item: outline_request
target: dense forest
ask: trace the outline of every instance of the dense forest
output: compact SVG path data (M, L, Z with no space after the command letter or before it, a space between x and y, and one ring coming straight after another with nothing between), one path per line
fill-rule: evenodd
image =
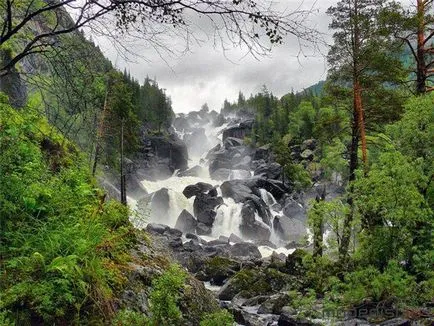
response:
M173 167L174 144L172 123L175 117L170 98L154 79L146 77L140 82L127 71L119 71L79 28L107 13L112 13L118 28L128 31L138 23L185 26L183 6L167 1L109 2L90 11L94 16L91 21L86 3L81 9L87 14L74 21L64 8L71 1L4 1L0 4L1 42L0 113L0 325L231 325L235 324L266 325L259 319L249 322L236 308L217 301L201 282L209 273L225 281L222 289L237 288L228 301L250 300L258 305L271 301L270 315L276 315L276 325L305 325L328 324L354 325L379 324L389 319L388 325L433 324L434 317L434 87L432 78L434 61L433 0L417 0L414 7L404 7L392 1L342 0L328 10L333 41L327 56L328 79L300 92L292 91L279 98L264 85L260 92L246 97L241 90L236 101L224 100L219 116L225 119L248 117L253 119L251 132L240 141L253 151L266 148L271 150L270 161L283 169L278 178L286 192L300 198L317 184L338 184L343 190L338 197L326 200L326 188L308 203L307 226L313 235L282 260L255 259L236 260L217 253L203 258L203 270L191 272L194 259L182 260L170 254L150 232L134 228L130 220L137 219L137 213L102 188L101 180L121 179L128 161L158 156L156 147L147 143L158 140L159 145L170 140L169 175L179 167ZM295 34L308 43L316 41L314 29L291 30L291 24L268 12L253 1L218 1L203 10L203 2L187 2L184 6L202 9L203 16L217 14L240 30L227 26L229 35L238 35L257 52L266 49L257 39L264 37L273 45L282 43L281 33ZM371 321L363 317L362 309L379 311ZM356 313L350 321L343 319L347 311ZM168 227L161 234L182 232ZM200 114L211 114L205 105ZM244 31L249 22L255 27Z

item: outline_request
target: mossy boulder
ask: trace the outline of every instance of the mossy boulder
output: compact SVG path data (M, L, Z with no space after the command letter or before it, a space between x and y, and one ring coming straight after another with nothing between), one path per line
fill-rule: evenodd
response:
M204 268L201 270L199 279L203 281L210 281L214 285L223 285L224 281L233 276L236 272L240 270L240 263L234 260L227 258L219 256L215 256L207 260L204 265Z
M239 272L224 285L220 290L218 296L220 300L231 300L236 294L240 293L245 298L251 298L255 296L274 293L286 287L291 280L290 276L283 273L275 269L271 268L262 269L258 268L251 268L247 269L244 269Z
M216 312L220 309L218 304L214 296L211 291L207 290L201 281L199 281L193 277L188 276L182 293L181 298L179 301L181 310L183 315L184 325L199 325L202 318L205 314L211 314Z

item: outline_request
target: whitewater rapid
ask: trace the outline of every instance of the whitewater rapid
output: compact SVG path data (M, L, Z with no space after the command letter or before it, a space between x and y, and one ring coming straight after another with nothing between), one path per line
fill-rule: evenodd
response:
M139 210L137 203L133 198L129 198L129 205L134 212L131 219L134 226L141 229L145 228L148 223L158 223L165 224L173 228L175 225L179 216L184 209L193 214L194 196L188 199L183 194L184 189L188 186L201 182L209 184L216 188L219 197L221 194L220 185L223 181L213 180L209 175L206 157L207 152L221 142L222 144L222 132L228 125L224 124L220 127L215 128L210 123L204 126L206 138L203 154L197 155L197 151L188 148L189 153L194 152L196 153L189 158L189 169L195 166L199 166L202 168L200 176L179 176L177 171L169 178L165 180L152 181L148 180L141 180L142 184L149 194L153 194L163 188L168 189L169 203L169 207L167 218L163 218L160 214L153 214L152 211L144 209ZM223 204L216 208L216 217L213 225L211 235L202 238L206 240L218 239L221 236L229 237L232 233L244 240L249 241L245 239L240 231L240 226L242 221L241 212L243 204L237 203L231 198L223 198ZM273 219L277 216L283 213L275 209L277 202L271 194L264 189L260 189L261 196L264 202L269 206ZM270 256L273 252L282 253L286 255L292 253L295 249L286 249L283 247L276 249L266 246L260 246L258 247L263 257ZM256 212L255 216L255 220L271 230L271 234L270 241L277 245L283 245L282 241L275 233L272 228L265 224ZM232 170L228 179L240 179L246 175L246 171ZM175 130L181 139L185 136L185 130L181 131ZM253 171L250 171L250 175L253 176ZM150 199L149 204L153 201Z

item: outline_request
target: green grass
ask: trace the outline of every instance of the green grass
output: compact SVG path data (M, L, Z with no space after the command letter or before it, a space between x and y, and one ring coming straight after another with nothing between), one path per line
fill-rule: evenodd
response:
M13 110L2 98L0 105L0 174L2 178L0 185L0 253L1 257L0 280L1 284L0 307L0 318L4 323L27 324L31 322L80 324L85 323L90 317L102 320L110 319L113 314L113 294L126 282L122 272L129 258L127 250L134 240L128 218L128 209L117 202L105 201L102 193L96 186L85 161L73 145L52 129L50 125L31 108L24 108L20 111Z

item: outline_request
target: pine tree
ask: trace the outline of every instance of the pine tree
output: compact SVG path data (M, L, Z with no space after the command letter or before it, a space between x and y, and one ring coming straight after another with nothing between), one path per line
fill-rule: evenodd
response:
M380 93L386 99L394 96L390 94L390 84L400 80L402 70L398 61L391 53L391 36L380 24L378 18L382 8L386 3L381 0L342 0L334 7L328 8L328 14L333 18L329 28L334 30L334 44L329 52L328 59L330 66L330 82L332 90L338 90L338 94L346 101L352 112L351 137L351 143L349 153L349 183L355 180L355 172L358 167L358 157L359 141L361 142L362 156L365 172L368 168L368 155L366 135L366 118L373 117L372 122L377 121L382 122L388 119L387 103L382 103ZM353 216L352 212L345 218L345 228L340 250L341 257L346 257L348 250ZM351 189L348 196L348 204L352 207L353 200Z

